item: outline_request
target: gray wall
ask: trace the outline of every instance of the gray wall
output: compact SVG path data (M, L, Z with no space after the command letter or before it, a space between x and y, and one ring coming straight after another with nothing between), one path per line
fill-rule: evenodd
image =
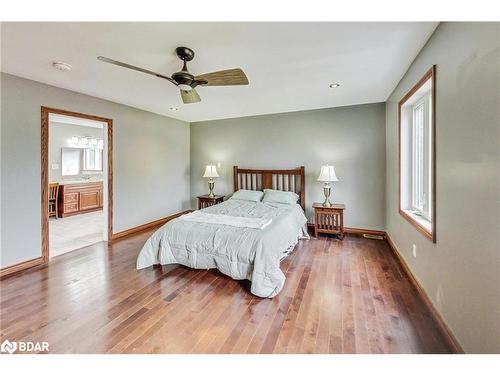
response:
M489 23L442 23L415 60L388 100L386 107L387 182L386 187L387 206L386 219L387 230L402 255L464 348L468 352L500 352L500 259L499 196L500 146L499 142L500 100L500 25ZM397 103L433 64L437 64L436 102L437 182L437 244L430 242L398 214ZM417 244L417 258L412 257L412 244Z
M279 114L192 123L191 128L191 197L207 193L207 182L202 177L205 164L221 162L219 172L220 178L216 179L216 194L230 194L233 190L233 177L232 166L263 168L288 168L304 165L306 172L306 194L307 216L311 219L311 206L314 201L323 201L322 183L317 181L321 165L329 163L335 166L339 182L333 183L332 193L333 201L346 203L345 226L375 229L384 229L385 202L384 198L385 176L385 109L383 103L373 104Z
M40 106L46 106L101 116L113 119L114 141L113 147L114 171L114 233L170 215L190 207L189 179L189 127L188 123L85 95L5 74L1 74L1 81L1 225L1 268L41 256L40 173Z
M98 139L104 139L104 129L70 124L66 124L50 122L49 125L49 152L48 156L49 170L49 182L59 182L65 180L72 180L79 179L84 173L80 170L79 175L71 176L61 176L62 170L62 148L68 147L71 148L85 148L82 146L72 145L69 140L74 136L79 137L89 136ZM102 178L102 173L92 172L90 174L93 180ZM52 169L51 167L54 163L59 165L59 169Z

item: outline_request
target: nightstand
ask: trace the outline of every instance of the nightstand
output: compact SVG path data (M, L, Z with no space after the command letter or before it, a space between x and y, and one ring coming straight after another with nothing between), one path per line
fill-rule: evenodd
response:
M322 203L313 202L314 215L314 219L315 237L318 237L318 233L334 234L338 235L341 240L344 236L343 215L345 208L345 204L332 204L331 207L324 207Z
M209 207L219 203L223 202L224 196L222 195L216 195L212 198L211 198L207 195L197 196L198 202L198 209L201 209Z

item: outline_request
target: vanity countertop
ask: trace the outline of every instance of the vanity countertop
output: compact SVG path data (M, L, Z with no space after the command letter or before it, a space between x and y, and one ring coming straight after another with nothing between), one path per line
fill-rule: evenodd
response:
M92 180L84 179L79 179L77 180L69 180L59 181L58 184L61 185L81 184L96 183L103 182L103 180L101 179L90 179Z

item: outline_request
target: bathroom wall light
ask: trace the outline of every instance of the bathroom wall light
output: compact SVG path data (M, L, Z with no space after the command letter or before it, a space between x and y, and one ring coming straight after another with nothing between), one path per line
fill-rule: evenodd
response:
M83 147L99 148L103 148L104 144L103 139L99 139L87 136L80 137L74 136L70 138L70 143L73 145Z

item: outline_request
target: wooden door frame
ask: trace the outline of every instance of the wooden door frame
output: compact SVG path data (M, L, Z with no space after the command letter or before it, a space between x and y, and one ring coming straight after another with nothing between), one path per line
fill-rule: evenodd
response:
M48 173L49 126L49 116L51 113L93 120L107 123L107 177L108 195L107 199L108 219L108 242L111 242L113 231L113 165L112 161L113 139L113 121L112 119L70 111L41 106L41 211L42 225L41 229L42 251L42 257L43 263L49 262L49 230L48 201L48 186L49 182Z

